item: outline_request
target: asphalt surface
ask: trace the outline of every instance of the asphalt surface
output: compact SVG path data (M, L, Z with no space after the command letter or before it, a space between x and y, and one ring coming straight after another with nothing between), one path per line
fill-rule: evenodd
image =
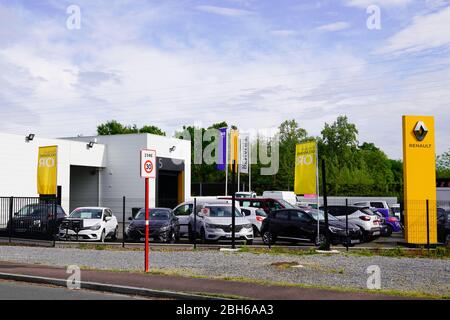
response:
M0 300L134 300L139 298L116 294L96 292L84 290L71 290L64 288L55 287L18 282L6 281L0 280Z
M225 298L238 297L249 299L268 300L379 300L386 300L405 299L405 298L366 292L348 292L324 289L306 288L287 286L265 285L253 283L212 279L194 278L153 274L149 274L126 272L116 272L92 270L83 270L81 276L81 283L85 281L106 284L165 291L195 294L212 295ZM23 275L56 279L67 279L66 268L37 265L0 262L0 278L2 273L19 275Z

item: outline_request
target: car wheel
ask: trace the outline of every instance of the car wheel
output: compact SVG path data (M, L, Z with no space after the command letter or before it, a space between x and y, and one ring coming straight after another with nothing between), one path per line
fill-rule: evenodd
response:
M259 230L258 229L254 224L253 226L253 231L254 237L261 235L260 234Z
M388 225L387 226L387 231L386 236L389 237L392 235L393 231L393 230L392 226Z
M194 242L196 236L195 236L191 226L190 224L188 227L188 234L189 242L192 243Z
M325 235L326 234L322 233L318 235L320 236L318 238L316 234L314 237L314 240L313 241L316 247L317 246L319 247L326 243L327 240Z
M118 237L118 226L116 226L114 233L111 238L113 241L116 241Z
M202 244L206 244L207 242L205 230L202 228L200 233L201 241Z
M101 234L100 242L104 243L106 238L106 232L104 228Z
M169 243L175 243L176 239L176 235L174 230L172 229L167 237L166 242Z
M270 245L275 243L275 236L269 231L264 231L262 235L262 239L264 244L266 245Z

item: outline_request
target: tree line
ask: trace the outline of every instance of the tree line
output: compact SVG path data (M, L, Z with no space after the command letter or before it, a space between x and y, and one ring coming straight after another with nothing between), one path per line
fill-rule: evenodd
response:
M358 139L358 130L355 124L349 122L347 116L340 116L331 124L326 123L319 136L310 136L306 130L300 127L296 120L287 120L280 124L278 133L279 143L279 169L277 174L269 176L258 175L263 164L259 163L251 165L252 175L252 189L258 193L267 190L293 190L294 182L295 156L295 144L313 140L318 141L319 161L325 160L327 173L327 182L328 194L332 196L392 196L403 197L403 164L401 160L390 159L382 150L373 143L367 142L360 143ZM104 135L142 133L148 133L166 136L165 132L156 126L150 125L139 128L135 125L125 125L113 120L97 126L97 134ZM217 170L215 164L193 164L191 168L192 183L225 183L225 172ZM437 157L436 162L437 178L450 178L450 150ZM194 129L200 129L203 133L208 129L213 128L217 129L228 126L227 122L214 123L207 128L195 128L191 126L184 126L180 132L175 133L175 137L179 137L182 131L186 131L194 138ZM259 140L271 138L258 136L257 141L253 142L256 148L261 145ZM191 159L194 159L194 139L191 140ZM204 148L211 142L202 142ZM246 181L246 175L241 175L242 181ZM323 175L319 165L319 176ZM236 125L231 127L237 129Z

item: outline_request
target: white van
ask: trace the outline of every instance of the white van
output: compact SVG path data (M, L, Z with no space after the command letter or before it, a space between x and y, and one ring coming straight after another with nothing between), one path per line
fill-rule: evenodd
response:
M294 192L290 191L264 191L262 197L265 198L281 199L286 201L295 206L297 202L296 194Z

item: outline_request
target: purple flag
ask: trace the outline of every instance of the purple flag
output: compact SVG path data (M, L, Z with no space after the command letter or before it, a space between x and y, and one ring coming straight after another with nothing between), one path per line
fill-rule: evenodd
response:
M220 130L219 128L220 134L220 139L218 145L217 165L217 169L223 172L226 168L227 150L227 128L221 128Z

